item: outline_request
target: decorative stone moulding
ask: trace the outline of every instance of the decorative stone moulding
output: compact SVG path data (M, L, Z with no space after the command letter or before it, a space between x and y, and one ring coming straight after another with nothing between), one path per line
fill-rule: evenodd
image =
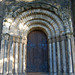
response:
M23 36L25 32L25 29L30 26L34 24L37 24L35 25L40 24L42 25L40 26L46 26L44 27L48 28L51 33L52 36L50 37L54 37L65 34L64 30L65 32L64 26L62 21L58 15L59 15L58 10L55 6L48 4L44 2L34 2L30 3L27 3L23 4L25 3L21 4L22 3L18 4L15 5L11 6L10 7L12 8L7 7L6 12L7 10L6 16L4 21L4 25L5 27L4 29L3 28L3 33L6 33L5 31L4 30L5 28L7 29L8 29L8 32L6 32L10 34L20 35L20 33L22 37ZM7 25L9 22L9 26L7 27L6 23ZM40 4L41 3L43 4Z
M4 35L8 34L9 36L13 38L12 41L13 42L8 42L10 40L8 39L2 38L1 49L1 56L4 50L5 52L5 57L8 58L6 53L6 49L11 51L9 54L13 57L14 57L13 60L9 60L10 62L9 66L10 70L6 70L9 68L7 67L6 68L6 63L8 63L4 58L4 62L2 59L1 62L2 66L0 68L1 68L1 72L0 73L6 74L4 73L11 73L12 75L13 71L11 70L14 68L15 68L15 72L13 73L17 74L19 73L20 72L25 74L26 75L26 51L27 37L30 32L34 30L41 30L47 35L49 51L49 67L50 65L49 73L54 75L57 74L61 75L62 72L64 74L62 75L67 75L67 73L73 73L73 67L72 54L71 49L72 51L71 44L71 37L73 37L73 32L71 32L71 30L69 26L70 25L65 25L63 20L59 14L59 9L54 6L44 2L33 2L29 3L19 3L6 7L6 14L4 18L3 27L3 29L2 34ZM18 59L19 50L20 51L20 55L24 57L23 60L21 58L20 56L19 59ZM18 64L17 66L18 60L19 62L20 64L19 65L20 69L19 67L19 72L18 71ZM7 47L8 44L9 46L9 43L10 43L10 48ZM13 62L15 66L11 66L11 65ZM24 51L23 56L22 54L22 50ZM16 51L14 52L16 53L12 54L14 50ZM57 58L59 60L56 60L56 56ZM4 56L0 57L3 58L3 57ZM67 62L67 60L68 61L68 65ZM61 58L62 55L62 60ZM22 62L21 61L23 61L23 64ZM57 69L58 66L58 71ZM67 59L68 56L68 60ZM4 68L3 66L4 64ZM23 65L23 69L22 68ZM21 71L23 70L23 72ZM67 28L69 29L66 29ZM8 31L5 31L6 30Z
M63 12L67 10L65 9L61 11L56 7L52 5L45 2L36 1L36 2L25 3L21 2L23 3L18 3L13 5L9 5L6 9L6 14L5 21L7 21L7 17L10 18L14 19L13 20L14 22L17 17L18 19L16 20L20 19L19 20L22 19L22 20L19 22L22 24L23 21L21 21L24 20L28 19L28 18L30 14L32 18L33 14L36 14L34 16L38 14L40 14L38 17L42 14L42 15L46 15L51 17L50 18L55 20L59 20L57 21L58 25L59 23L63 25L59 25L61 26L63 26L65 33L69 33L74 31L73 30L72 25L70 19L72 18L68 15L67 14L69 13ZM10 25L15 25L15 22L12 24ZM57 16L51 16L53 14ZM26 19L24 19L21 18L25 17L24 18L26 17ZM51 15L49 14L47 13L51 13ZM48 10L47 11L47 12L44 11ZM59 14L62 13L62 15ZM53 24L55 22L54 20ZM63 32L62 30L61 33ZM18 22L17 20L16 22ZM61 23L60 22L61 20Z

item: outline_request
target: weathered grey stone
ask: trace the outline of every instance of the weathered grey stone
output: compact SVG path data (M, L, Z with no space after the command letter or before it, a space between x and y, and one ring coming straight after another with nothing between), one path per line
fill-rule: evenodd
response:
M68 45L65 45L66 39L65 41L66 34L67 34L73 35L73 28L74 30L75 31L75 25L74 27L75 22L75 14L74 12L73 15L73 25L72 27L71 10L71 4L70 0L38 0L38 3L37 0L0 0L0 41L1 41L2 34L3 32L6 36L6 33L11 34L9 35L14 36L15 40L13 40L15 44L15 50L13 46L11 47L10 48L10 53L8 53L8 46L7 40L10 40L6 37L9 37L7 36L3 39L2 40L6 40L5 43L1 43L2 47L0 49L0 56L1 54L0 61L2 58L2 62L0 68L0 73L4 72L2 73L4 74L0 74L1 75L26 75L20 72L23 70L24 73L26 73L26 59L26 45L27 44L23 43L27 41L27 38L24 42L23 38L21 38L21 41L19 41L21 35L21 37L24 37L24 36L26 37L29 31L30 31L37 28L45 32L50 40L54 39L55 40L51 43L49 43L50 56L50 60L49 65L51 65L50 68L50 75L71 75L75 75L72 70L74 67L74 73L75 71L75 58L74 39L72 42L72 36L68 39L67 44ZM15 59L14 66L16 68L12 68L12 64L13 62L11 61L10 60L7 62L9 54L13 57L13 48L15 51ZM68 61L69 66L68 71L69 69L69 74L68 74L66 70L67 70L66 65L66 61ZM74 0L72 0L73 2L72 8L75 13L75 3ZM22 56L22 44L23 46L23 62L21 62L22 60L20 56L19 58L19 55ZM11 74L8 74L8 63L10 61L9 65L10 65L9 70L10 68ZM12 22L8 21L7 19L13 19ZM67 59L66 56L69 55L70 60ZM14 74L12 70L14 69L16 73ZM69 52L65 53L65 51L68 49ZM59 40L53 38L58 38L59 36ZM57 59L59 60L56 60L56 53L57 55ZM4 62L4 68L2 67L3 65ZM20 42L20 47L19 49L19 44ZM59 73L54 73L54 72L58 72ZM21 28L20 26L19 24L21 24ZM23 25L27 25L26 27ZM73 51L71 54L71 50ZM23 65L23 69L22 68L22 64ZM37 14L38 12L39 14L39 15ZM71 41L69 40L70 38L71 40ZM20 50L20 51L17 50L21 49ZM73 57L73 58L71 57L72 55ZM2 28L3 25L3 30ZM3 20L4 18L4 22ZM37 25L36 23L37 21ZM74 31L74 35L75 33ZM61 41L61 45L60 43ZM53 44L53 48L52 46ZM4 48L4 52L3 50ZM10 56L9 58L11 58ZM52 58L53 56L53 60ZM73 63L72 61L73 59ZM62 69L63 67L63 71ZM6 22L5 20L6 19ZM39 20L36 20L37 19ZM23 28L25 29L22 29ZM64 61L61 61L62 60ZM64 64L61 64L62 63ZM55 65L52 65L53 64ZM66 73L63 73L64 72Z

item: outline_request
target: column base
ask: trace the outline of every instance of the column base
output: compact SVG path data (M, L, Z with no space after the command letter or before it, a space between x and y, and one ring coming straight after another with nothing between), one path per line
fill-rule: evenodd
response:
M48 75L75 75L75 73L51 73Z
M14 75L12 73L8 73L10 74L6 74L9 75Z
M48 75L59 75L56 73L51 73Z
M51 74L47 74L50 75L75 75L75 73L49 73ZM0 75L28 75L24 73L13 73L9 74L8 72L8 74L4 73L0 73Z
M18 73L18 75L25 75L25 73Z

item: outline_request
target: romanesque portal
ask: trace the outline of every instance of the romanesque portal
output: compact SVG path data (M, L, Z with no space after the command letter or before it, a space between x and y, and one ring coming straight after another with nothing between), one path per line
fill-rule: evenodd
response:
M24 74L24 75L28 73L29 72L42 72L40 75L43 73L49 74L52 75L59 75L63 74L66 75L72 73L73 73L73 66L72 49L73 51L72 42L73 36L71 28L69 27L72 27L65 24L64 23L59 14L57 8L51 5L46 4L48 3L42 3L41 6L39 2L34 2L36 3L23 4L23 6L21 5L16 6L16 5L6 9L6 13L3 24L4 24L3 27L2 37L1 46L1 56L0 73L1 73L5 75L8 74L14 74L12 75L18 74L20 75ZM46 38L45 36L46 34ZM36 35L33 35L34 34ZM35 43L37 44L34 44Z

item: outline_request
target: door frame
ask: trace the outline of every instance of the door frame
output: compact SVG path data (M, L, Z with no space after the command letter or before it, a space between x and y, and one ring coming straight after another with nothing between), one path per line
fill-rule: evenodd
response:
M33 28L29 28L29 29L30 30L26 31L25 38L25 46L26 44L25 49L25 58L26 56L25 61L25 74L27 74L26 68L27 62L26 64L27 60L27 38L29 33L34 30L38 30L42 31L46 34L48 45L48 68L50 65L50 56L49 52L50 54L49 49L50 51L49 47L50 49L49 44L51 43L50 40L50 32L45 29L42 27L36 27L34 26ZM48 75L50 72L50 68L47 70L49 70Z
M41 30L33 30L28 34L27 39L27 44L28 45L28 41L29 35L30 35L35 32L37 33L33 34L33 35L37 34L38 31L41 35L41 37L45 37L45 39L47 42L46 41L47 46L46 50L47 54L47 61L48 65L47 64L48 69L48 72L39 72L40 73L48 73L49 71L49 61L48 63L49 59L48 58L49 58L48 54L49 56L48 52L49 54L48 49L48 42L47 35ZM30 73L36 73L34 72L27 72ZM35 39L34 37L33 41ZM43 53L42 51L41 54ZM27 56L26 57L28 60ZM28 46L27 47L28 50ZM36 41L36 43L37 43L37 42ZM44 54L44 56L45 56L45 55ZM41 58L41 60L42 60L42 59ZM27 60L26 59L26 61L27 61ZM27 67L27 64L26 65ZM38 72L37 72L37 73L38 73Z

